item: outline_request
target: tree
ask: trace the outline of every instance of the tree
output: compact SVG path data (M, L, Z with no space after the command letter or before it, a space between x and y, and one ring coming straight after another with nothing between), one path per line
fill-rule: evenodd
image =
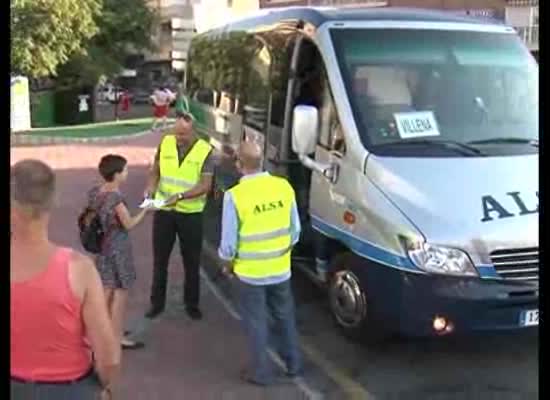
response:
M68 61L70 57L76 54L82 54L85 50L82 44L99 32L95 20L101 13L102 0L11 0L10 7L11 61L12 72L25 75L34 78L55 75L58 66Z
M100 31L86 43L87 53L76 54L64 65L60 68L59 77L66 84L96 84L100 76L104 75L111 76L119 72L128 56L146 49L152 49L152 33L156 20L156 15L147 5L145 0L102 0L103 6L101 15L95 20Z

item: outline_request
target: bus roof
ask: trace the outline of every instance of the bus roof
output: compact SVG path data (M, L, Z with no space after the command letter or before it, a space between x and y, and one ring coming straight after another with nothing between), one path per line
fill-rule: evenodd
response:
M312 24L317 27L328 21L412 21L431 22L464 23L487 25L502 25L500 21L465 16L447 11L434 10L417 8L380 7L348 8L313 7L288 7L265 9L220 27L203 33L207 35L212 35L235 31L251 31L271 25L282 23L289 24L301 22Z

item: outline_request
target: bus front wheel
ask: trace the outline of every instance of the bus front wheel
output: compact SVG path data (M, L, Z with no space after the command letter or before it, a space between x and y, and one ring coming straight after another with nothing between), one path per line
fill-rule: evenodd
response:
M368 341L380 337L380 330L368 325L369 317L369 297L357 276L351 268L351 260L352 254L344 254L336 257L331 264L331 271L328 291L331 313L336 324L343 332L348 337L354 340Z

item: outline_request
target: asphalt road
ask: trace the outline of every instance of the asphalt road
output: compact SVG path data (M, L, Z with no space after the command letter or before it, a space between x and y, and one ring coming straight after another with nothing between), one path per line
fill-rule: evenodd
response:
M295 274L295 286L302 334L315 346L322 350L326 358L345 371L377 399L502 399L538 399L538 337L532 334L501 337L489 336L462 338L420 339L400 338L370 345L353 343L344 339L331 321L324 296L310 284L303 275Z
M389 400L405 399L440 400L489 399L502 400L525 400L538 399L538 336L536 332L503 335L489 334L466 337L422 338L393 337L370 343L358 343L345 338L331 318L327 299L324 292L310 281L304 273L297 269L293 272L293 284L297 310L298 327L301 335L302 350L309 357L312 370L307 378L309 384L320 392L328 399L339 399L343 398ZM215 262L214 248L206 246L204 269L228 299L233 302L231 283L226 279L218 278Z

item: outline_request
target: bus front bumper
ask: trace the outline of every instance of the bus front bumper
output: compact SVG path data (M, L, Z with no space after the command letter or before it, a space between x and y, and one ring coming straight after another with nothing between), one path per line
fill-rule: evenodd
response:
M379 265L375 267L369 263L368 268L361 268L360 278L369 298L373 299L371 318L388 328L409 336L424 336L484 332L532 330L538 328L538 309L539 305L538 284L523 282L506 282L501 280L474 278L465 278L413 273Z

